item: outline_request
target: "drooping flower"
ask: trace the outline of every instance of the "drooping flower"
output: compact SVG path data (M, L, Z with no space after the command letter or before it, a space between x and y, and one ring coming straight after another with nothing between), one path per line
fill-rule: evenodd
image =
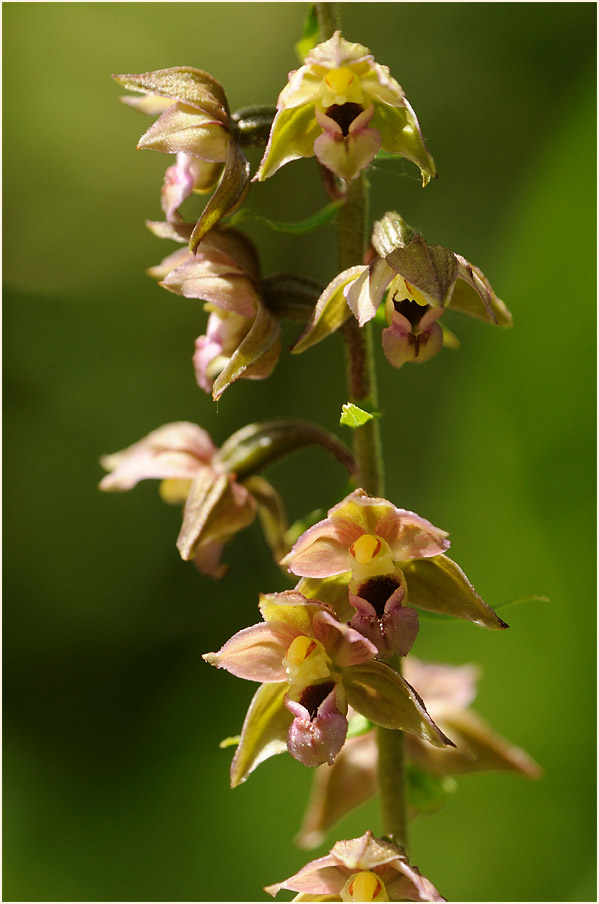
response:
M311 50L301 68L289 74L289 82L278 97L277 110L264 156L255 179L262 181L274 174L281 166L297 158L316 156L321 164L347 182L353 181L381 149L407 158L420 167L424 185L435 175L435 165L425 146L417 119L400 86L391 76L388 67L379 65L365 46L346 41L338 30L330 39Z
M350 592L370 602L379 618L384 614L379 610L382 597L391 603L391 590L406 586L405 599L411 606L467 619L488 628L503 628L508 627L478 595L460 568L444 554L450 545L446 533L415 513L398 508L385 499L368 496L363 489L357 489L329 511L326 518L304 532L281 563L297 576L320 579L347 574ZM361 615L366 609L350 596L350 601ZM396 596L389 608L398 609Z
M417 868L410 865L403 851L388 840L376 838L368 831L359 838L337 842L327 855L310 862L294 875L282 882L266 887L265 891L274 896L283 889L299 892L299 896L293 900L312 901L326 900L335 901L425 901L440 902L445 900L434 887L430 881L421 875Z
M476 694L476 684L480 676L480 669L474 665L455 666L424 662L408 655L403 670L405 677L426 700L431 715L442 730L455 740L456 746L439 751L415 737L406 735L406 753L408 761L427 773L439 778L477 771L498 770L513 772L527 778L536 779L542 774L540 768L525 752L497 734L470 706ZM309 803L296 841L301 847L312 848L321 844L326 833L339 819L377 793L377 745L374 730L349 738L332 766L317 770Z
M309 600L296 590L261 596L260 608L264 622L239 631L217 652L203 655L206 661L239 677L262 683L248 713L232 769L232 785L242 782L259 762L282 749L272 747L273 741L285 739L290 754L308 767L332 762L344 743L347 731L347 703L376 724L419 734L431 743L444 746L450 742L431 721L421 700L395 670L375 659L378 648L360 633L337 619L332 609L318 600ZM280 717L282 706L292 715L286 720ZM256 709L262 710L262 717L256 717ZM264 753L267 744L272 748Z
M211 231L191 255L186 249L180 249L149 270L149 274L160 280L160 285L175 294L202 300L209 315L206 334L197 338L193 360L198 385L217 400L228 387L239 379L264 379L272 373L280 353L280 320L269 311L262 299L258 255L252 243L234 228L218 228Z
M143 94L143 98L125 97L123 102L139 111L160 117L141 137L137 147L178 155L176 166L168 168L162 193L162 205L169 222L179 220L178 207L192 191L205 192L215 189L190 237L190 249L194 249L207 232L242 200L249 184L249 164L232 135L232 121L226 96L221 84L207 72L191 67L174 67L145 73L113 76L125 88Z
M100 490L121 491L132 489L142 479L160 479L160 495L169 503L184 504L183 521L177 544L182 559L194 560L201 571L214 577L221 577L227 568L219 563L223 545L258 515L266 541L277 562L288 549L287 521L282 501L272 485L259 475L262 470L283 456L309 445L320 446L333 455L351 475L355 468L353 457L334 435L308 422L292 418L285 418L248 425L232 434L218 449L205 430L191 422L176 422L162 426L128 448L100 459L102 465L109 473L100 482Z
M353 313L361 326L373 319L384 299L387 325L382 334L383 350L389 362L397 369L407 362L424 363L436 355L444 344L455 346L459 343L451 333L444 332L438 320L446 309L464 313L487 322L506 327L512 326L512 317L505 305L496 295L482 271L463 258L440 245L431 245L422 237L409 229L398 214L390 212L375 224L372 239L375 255L368 265L356 265L340 273L323 292L305 329L292 350L297 353L304 351L338 328Z

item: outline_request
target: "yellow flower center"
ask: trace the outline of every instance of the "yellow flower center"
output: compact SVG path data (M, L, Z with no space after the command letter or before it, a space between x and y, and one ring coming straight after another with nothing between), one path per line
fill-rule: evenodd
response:
M383 539L371 534L364 534L355 541L350 548L350 553L359 565L366 565L371 564L376 557L389 551L388 545Z
M349 68L343 66L330 70L323 80L322 87L323 105L325 108L333 104L342 105L349 102L362 103L362 94L360 77Z
M292 687L304 687L315 684L322 680L330 677L330 671L331 659L326 653L323 646L319 641L301 634L292 641L283 660L289 682Z
M388 902L389 898L384 884L380 877L371 871L362 871L352 875L340 893L341 900L345 902L351 901L362 902Z

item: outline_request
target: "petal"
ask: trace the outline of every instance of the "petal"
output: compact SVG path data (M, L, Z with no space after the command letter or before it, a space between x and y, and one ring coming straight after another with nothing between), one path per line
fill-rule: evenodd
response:
M418 739L410 738L408 748L410 757L421 767L435 775L454 775L483 770L498 770L515 772L529 778L537 779L542 776L542 770L527 753L493 731L479 715L472 711L462 711L442 720L443 727L450 732L457 748L441 752L421 743Z
M411 328L407 331L402 323L406 318L399 319L400 315L394 314L392 325L382 331L382 345L385 356L391 365L397 369L407 362L414 363L425 363L430 360L440 352L443 346L443 331L439 324L433 323L429 329L414 333Z
M191 259L187 248L180 248L166 257L157 265L146 270L146 273L155 279L162 280L168 276L167 275Z
M350 314L344 289L360 275L368 272L367 268L360 266L354 266L342 272L332 280L320 296L315 306L314 311L302 333L292 348L292 352L297 354L306 350L337 330L348 318Z
M421 235L415 235L405 247L397 248L388 255L386 259L389 266L411 284L420 290L429 304L442 308L449 302L458 274L458 262L456 256L442 245L429 245Z
M207 72L191 67L174 67L140 74L114 75L113 78L127 89L145 94L156 95L177 100L202 110L224 122L228 120L226 96L221 84Z
M230 140L229 134L220 122L193 107L178 102L169 107L149 129L142 136L138 143L138 149L151 149L166 153L183 153L212 162L223 162L227 159L228 147Z
M280 109L275 116L264 155L253 181L264 181L275 173L279 168L295 159L314 156L314 142L322 130L316 121L314 103L304 103L291 108Z
M123 96L119 98L121 102L138 112L150 115L157 116L161 114L173 104L173 99L156 95L149 94L142 97Z
M346 136L326 131L315 140L313 146L315 155L321 164L347 182L353 181L374 159L381 146L381 136L377 130L370 128L352 131Z
M452 309L471 316L509 328L513 322L513 317L503 302L495 295L490 284L480 269L472 265L461 256L456 255L458 263L458 280L455 286L448 306Z
M353 612L348 599L348 583L352 573L348 571L341 575L330 578L321 579L302 577L294 589L303 594L309 599L317 599L329 606L335 613L340 620L350 622Z
M194 563L197 569L202 573L216 580L220 580L228 572L228 566L220 563L225 543L215 541L202 544L197 549L194 559Z
M406 658L403 668L404 678L426 699L428 708L437 718L466 709L476 697L477 685L481 672L480 668L475 665L454 666L430 662L423 662L413 656Z
M345 293L348 305L361 327L367 322L374 318L386 290L394 275L392 270L385 261L379 258L375 258L368 268L352 283L348 286Z
M417 558L425 558L438 555L448 549L450 545L447 532L434 526L431 522L411 511L396 508L387 502L385 510L376 521L375 528L372 532L384 538L390 546L393 559L400 562Z
M357 631L341 622L328 612L321 611L316 613L313 619L314 637L320 641L333 662L339 668L350 668L368 661L377 656L377 646Z
M319 525L314 525L320 530L312 533L315 528L311 528L302 535L288 554L281 562L283 566L288 568L292 573L301 576L324 578L342 574L350 570L351 564L346 543L341 543L333 537L317 535L325 530ZM332 528L326 527L327 532Z
M338 868L338 860L329 854L310 862L294 875L282 882L264 888L267 893L274 896L282 889L293 891L309 893L311 895L334 895L338 897L348 876Z
M347 709L343 687L335 684L312 717L308 711L302 704L290 699L286 699L285 706L295 715L288 732L288 749L291 755L304 765L312 768L326 763L331 764L343 746L347 733L348 723L344 712L340 712L340 706ZM318 685L313 688L306 688L304 694L320 690Z
M255 314L259 298L253 282L237 268L233 261L224 255L219 256L217 251L211 259L189 255L181 265L167 274L160 284L169 291L187 298L196 298L212 304L225 311L230 311L241 316L251 318Z
M305 849L318 846L323 842L325 833L345 815L375 794L377 789L377 777L376 770L377 752L375 734L371 731L360 736L347 739L332 766L324 765L315 772L311 795L307 808L304 814L300 831L294 840L298 846Z
M225 167L222 176L214 193L206 205L195 227L190 240L190 251L195 251L198 245L208 232L216 226L222 218L233 211L235 207L241 203L246 196L249 186L250 165L244 154L233 141L230 141Z
M253 502L245 488L235 485L230 475L220 474L210 469L205 469L195 480L188 496L184 511L183 522L177 542L177 547L183 560L189 560L194 558L198 544L227 539L252 522L255 516Z
M349 703L352 707L374 723L388 729L397 729L417 735L437 747L444 747L453 744L435 724L429 715L420 697L408 683L393 669L379 660L372 660L367 663L344 671L343 680Z
M265 760L274 755L285 752L287 748L286 741L291 716L284 705L283 700L288 688L287 681L280 684L266 684L261 686L253 697L242 728L241 738L231 765L231 787L234 788L246 780L250 773Z
M400 107L382 103L375 101L375 112L370 125L381 134L383 150L406 157L420 168L422 176L422 182L425 186L430 179L436 177L436 169L435 164L425 145L416 116L408 102L404 98L404 106Z
M188 422L174 422L154 430L146 437L120 452L102 457L101 462L104 468L112 472L104 477L99 485L102 490L128 490L144 479L194 479L200 470L212 470L205 465L210 461L217 450L207 432L195 424Z
M261 594L259 606L262 615L266 622L274 621L286 623L293 631L295 635L302 634L313 637L312 620L316 612L326 607L319 600L308 600L302 594L292 590L268 594Z
M493 629L504 629L509 626L482 600L458 565L445 555L440 555L425 559L416 559L402 566L407 582L410 604L425 610L469 620L481 626Z
M279 561L289 548L286 539L286 533L288 529L288 522L284 504L280 495L268 481L257 475L245 479L244 484L251 494L257 505L257 513L264 538L275 562Z
M258 302L258 313L250 329L215 382L212 393L214 400L218 400L225 390L233 383L242 377L258 378L269 375L277 362L280 351L279 335L280 331L280 322L267 309L264 305Z
M297 634L282 622L271 622L258 624L239 631L217 652L204 654L202 658L217 668L223 668L237 677L265 683L286 681L286 672L283 660L289 646Z

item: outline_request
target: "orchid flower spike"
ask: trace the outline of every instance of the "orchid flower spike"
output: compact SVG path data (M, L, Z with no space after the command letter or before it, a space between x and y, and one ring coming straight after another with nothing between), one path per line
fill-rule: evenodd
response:
M301 68L289 74L289 81L278 98L277 109L266 150L255 179L263 182L285 164L297 158L316 156L321 164L346 182L354 180L372 161L380 150L405 157L420 167L424 186L435 174L435 164L425 146L417 119L400 86L391 76L388 68L377 63L368 49L360 44L349 42L337 31L329 40L316 46L307 56Z

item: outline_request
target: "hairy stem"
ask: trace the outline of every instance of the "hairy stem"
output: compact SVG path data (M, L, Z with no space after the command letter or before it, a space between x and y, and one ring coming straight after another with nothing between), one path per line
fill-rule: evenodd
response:
M406 785L404 733L398 730L389 730L378 727L377 732L379 789L383 830L399 846L407 851ZM370 323L361 328L351 316L342 329L346 345L349 400L366 409L377 409L377 390L372 331ZM338 250L340 270L362 263L366 249L367 231L368 186L364 174L349 184L338 218ZM375 417L354 430L354 451L359 485L371 495L384 496L384 478L379 419ZM332 4L317 2L316 6L322 41L326 40L338 26ZM396 657L395 666L400 673L400 657Z

